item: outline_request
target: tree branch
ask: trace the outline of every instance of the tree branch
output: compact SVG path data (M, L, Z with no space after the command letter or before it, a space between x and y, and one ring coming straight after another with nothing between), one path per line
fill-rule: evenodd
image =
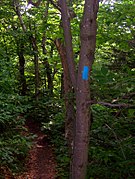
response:
M59 5L55 3L54 2L53 0L49 0L50 3L57 9L61 12L61 9Z
M88 105L93 104L98 104L111 108L124 108L128 109L129 108L133 108L134 110L135 106L135 105L128 104L124 103L115 104L104 102L99 102L92 100L94 101L87 101L87 103Z
M62 24L63 25L64 35L65 43L66 53L68 65L68 67L70 75L71 81L75 91L76 91L76 75L75 68L74 57L73 53L72 40L71 29L70 24L70 20L68 14L68 8L65 0L59 0L59 3L61 7Z
M46 39L47 41L46 34L46 28L43 33L41 46L43 51L43 54L46 54L47 50L46 49ZM43 16L44 21L43 22L45 25L47 23L48 13L49 5L49 1L47 1L46 6L45 12Z
M135 92L133 92L125 94L122 98L125 99L129 99L133 97L135 97Z
M25 33L27 30L27 29L23 21L22 16L20 12L19 6L19 2L15 0L13 0L13 6L16 13L18 17L22 28Z
M120 147L122 154L125 160L126 160L126 157L124 151L120 142L117 136L117 135L113 129L107 124L105 124L107 128L111 130L114 135L115 138Z

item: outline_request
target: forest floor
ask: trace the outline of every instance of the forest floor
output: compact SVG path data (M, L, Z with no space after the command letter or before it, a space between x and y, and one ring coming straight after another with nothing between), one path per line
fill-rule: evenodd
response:
M53 148L49 143L48 136L41 132L39 125L32 121L33 120L28 120L26 123L26 127L28 128L28 132L32 133L37 136L34 140L33 143L31 150L29 151L28 158L27 158L25 166L27 171L20 175L15 177L15 179L55 179L56 177L57 172L56 171L56 164L55 157L53 153Z

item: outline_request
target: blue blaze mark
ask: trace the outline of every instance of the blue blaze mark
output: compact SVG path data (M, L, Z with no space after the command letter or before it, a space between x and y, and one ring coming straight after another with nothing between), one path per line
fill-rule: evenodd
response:
M84 80L88 80L89 68L88 66L84 66L82 74L82 79Z

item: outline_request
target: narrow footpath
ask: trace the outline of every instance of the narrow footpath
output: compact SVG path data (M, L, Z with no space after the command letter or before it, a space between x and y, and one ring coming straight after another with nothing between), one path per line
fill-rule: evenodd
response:
M26 127L27 127L29 132L34 134L38 136L33 140L33 145L29 153L28 158L26 163L26 167L27 171L20 176L16 176L18 177L15 179L55 179L56 177L56 164L54 156L52 147L49 143L47 136L42 132L40 131L40 127L34 122L31 121L31 120L26 122Z

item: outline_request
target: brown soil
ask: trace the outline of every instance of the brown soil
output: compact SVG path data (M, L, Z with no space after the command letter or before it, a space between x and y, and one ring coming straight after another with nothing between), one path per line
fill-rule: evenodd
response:
M21 175L14 178L18 179L55 179L56 177L56 164L54 156L52 147L49 143L47 135L40 131L40 127L34 122L30 121L27 121L26 126L27 127L29 132L37 135L38 136L34 139L32 149L30 150L26 164L26 167L27 171Z

